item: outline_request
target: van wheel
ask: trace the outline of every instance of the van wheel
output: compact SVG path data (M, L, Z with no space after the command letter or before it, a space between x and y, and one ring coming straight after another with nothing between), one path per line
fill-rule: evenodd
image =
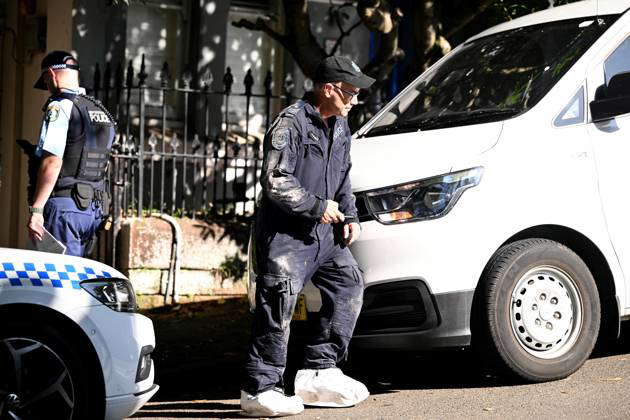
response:
M71 344L64 336L62 332L49 325L36 325L22 323L2 327L0 333L0 372L4 372L0 377L0 419L29 419L50 418L51 412L57 419L81 419L102 417L102 407L104 396L99 394L94 385L97 381L89 380L90 368L79 354L80 350Z
M509 244L499 249L484 272L479 297L482 305L478 306L477 320L473 325L473 343L481 345L483 357L490 357L492 364L528 381L541 382L565 378L581 367L590 355L597 339L600 323L600 304L598 292L594 279L585 263L570 249L554 241L542 239L528 239Z

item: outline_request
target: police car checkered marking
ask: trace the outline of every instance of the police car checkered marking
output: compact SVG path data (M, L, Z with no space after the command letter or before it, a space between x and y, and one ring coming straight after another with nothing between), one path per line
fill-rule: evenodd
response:
M0 271L0 287L8 281L10 286L25 286L62 288L66 287L76 289L80 289L80 282L84 280L100 278L111 278L112 276L109 272L96 270L94 268L85 266L76 266L69 264L39 263L26 262L22 263L17 263L3 262Z

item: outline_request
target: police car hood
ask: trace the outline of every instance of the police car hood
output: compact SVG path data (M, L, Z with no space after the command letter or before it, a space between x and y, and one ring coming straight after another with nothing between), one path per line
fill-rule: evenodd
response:
M354 139L352 145L352 161L351 180L353 191L358 192L409 182L447 173L453 170L462 169L459 165L468 165L481 155L496 145L503 125L502 121L493 123L480 124L426 131L385 135L377 137L364 137Z
M19 284L29 286L36 284L44 286L77 288L79 282L88 279L105 278L127 278L123 274L111 267L93 260L74 256L19 249L5 248L0 248L0 289L5 286ZM34 283L30 279L40 280ZM60 282L51 282L56 279ZM14 277L14 281L9 281Z

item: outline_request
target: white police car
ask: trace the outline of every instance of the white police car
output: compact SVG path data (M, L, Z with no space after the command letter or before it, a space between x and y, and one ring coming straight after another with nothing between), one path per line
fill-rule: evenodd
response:
M119 271L98 262L78 257L4 248L0 248L0 418L119 419L131 415L155 394L159 387L153 383L154 371L151 355L155 345L153 326L149 319L137 313L135 295L131 283Z

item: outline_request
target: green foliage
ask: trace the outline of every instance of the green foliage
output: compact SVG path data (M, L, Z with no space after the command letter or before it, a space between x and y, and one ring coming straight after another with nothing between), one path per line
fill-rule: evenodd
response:
M233 255L235 256L227 257L216 270L216 272L221 278L226 279L232 279L237 280L243 278L247 267L246 261L241 258L238 254Z

